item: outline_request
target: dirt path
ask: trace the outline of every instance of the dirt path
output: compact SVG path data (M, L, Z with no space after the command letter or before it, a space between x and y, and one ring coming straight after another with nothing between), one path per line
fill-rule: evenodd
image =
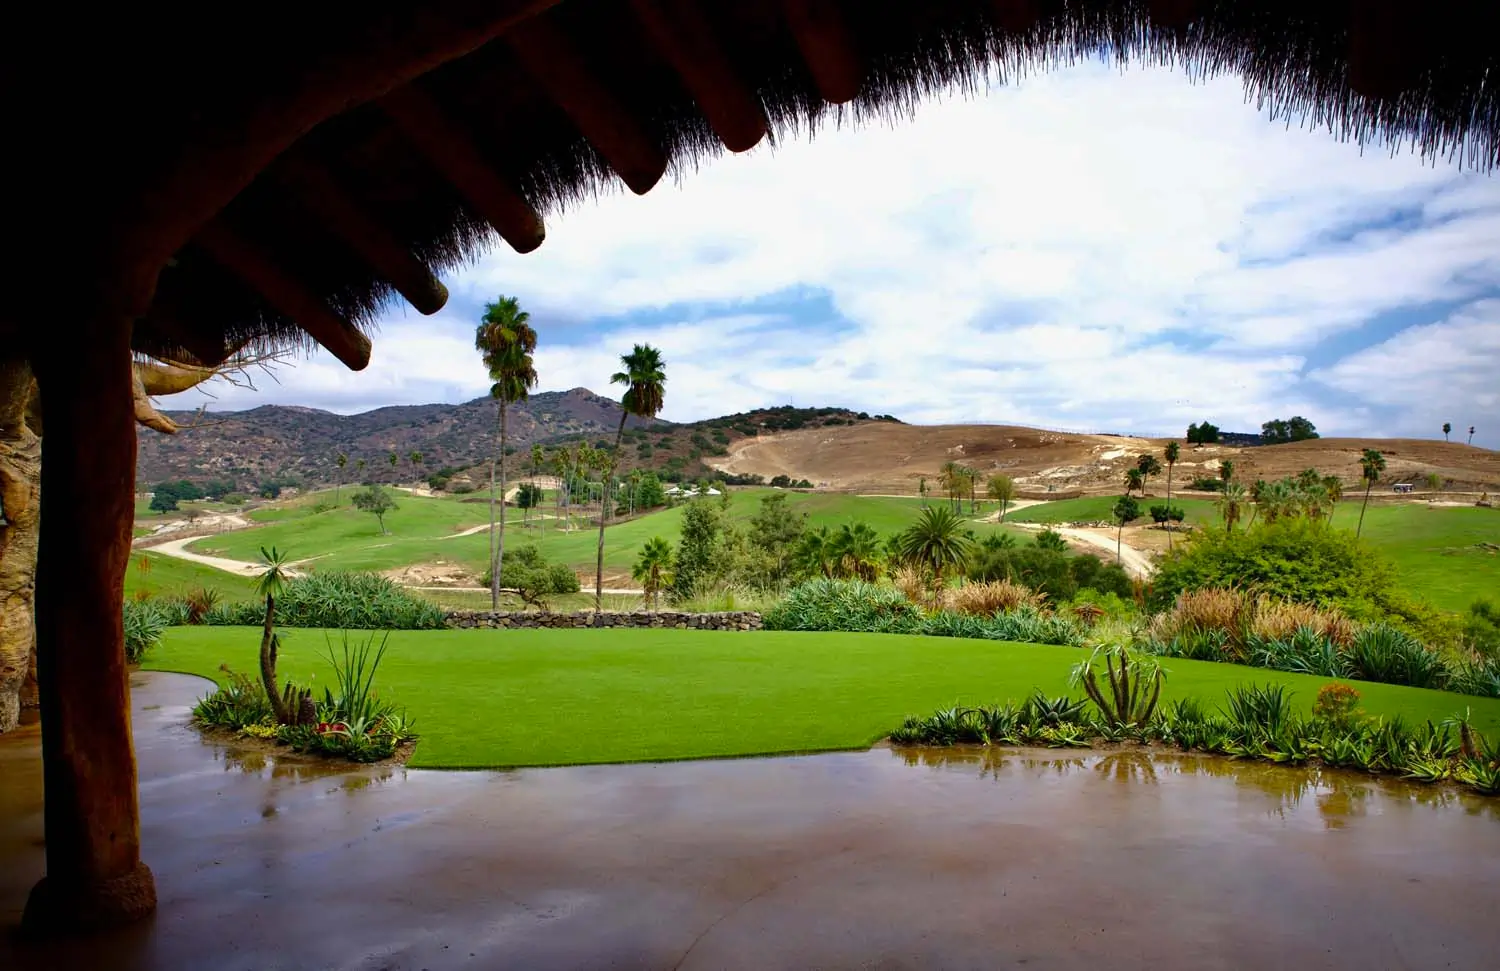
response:
M1106 531L1053 525L1049 528L1076 544L1089 546L1108 554L1107 560L1112 561L1117 549L1117 538ZM1128 574L1136 578L1147 579L1155 572L1155 566L1150 555L1146 552L1128 545L1121 545L1119 549L1121 564ZM1040 524L1014 524L1018 527L1038 532L1044 527Z
M169 541L151 547L151 551L209 567L240 576L256 576L265 570L263 566L256 563L236 560L228 558L190 552L185 547L189 544L205 537L194 536ZM295 576L299 573L294 570L286 570L288 574Z

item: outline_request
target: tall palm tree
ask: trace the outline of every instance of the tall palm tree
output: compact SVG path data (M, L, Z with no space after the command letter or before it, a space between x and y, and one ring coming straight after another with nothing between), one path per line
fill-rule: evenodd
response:
M278 685L276 668L279 640L274 630L275 600L282 592L289 577L287 554L274 547L268 549L264 547L260 549L263 570L256 578L256 591L265 601L262 642L260 648L260 667L263 686L278 724L292 724L295 713L288 712Z
M1248 491L1243 483L1231 481L1222 486L1218 499L1219 512L1226 526L1226 532L1232 532L1233 526L1240 520L1244 506L1249 500Z
M1143 483L1148 483L1151 478L1161 473L1162 469L1160 461L1153 455L1148 453L1138 456L1137 467L1143 476ZM1141 493L1144 495L1144 485Z
M343 452L338 452L335 458L335 464L338 470L336 477L336 491L335 506L338 506L340 498L343 472L348 462L348 458L347 454Z
M621 403L621 416L613 449L609 456L604 476L606 494L615 471L626 421L632 415L643 420L653 419L662 409L664 402L665 366L659 350L648 345L637 343L629 354L621 356L622 370L611 376L611 383L626 386ZM602 507L599 521L596 566L595 611L600 611L602 599L602 576L607 510Z
M1166 502L1169 511L1171 506L1173 471L1180 454L1179 444L1174 440L1165 445L1164 456L1167 466L1167 479ZM1171 523L1170 516L1164 525L1168 532L1169 550L1173 544L1171 532Z
M970 551L971 543L961 518L947 507L935 506L923 510L917 521L901 533L900 549L904 558L931 571L937 588L943 587L945 571L965 562Z
M1000 503L999 521L1003 523L1005 518L1009 502L1014 499L1015 489L1014 480L1009 476L998 474L990 477L987 482L987 494L989 498Z
M1449 437L1452 430L1452 426L1450 422L1444 422L1442 426L1442 430L1445 438L1445 442L1447 442L1451 439Z
M1475 426L1471 425L1468 430L1468 437L1467 444L1472 445L1472 439L1475 433Z
M673 567L673 553L671 547L666 540L660 537L654 537L645 543L632 570L632 577L642 584L645 596L652 609L657 609L660 591L671 584L670 573Z
M1384 457L1378 450L1367 448L1363 450L1360 462L1361 470L1361 476L1365 483L1365 492L1362 503L1355 537L1359 537L1371 489L1385 470L1386 464Z
M496 461L492 457L490 473L490 557L492 609L499 609L500 579L503 565L505 516L507 415L508 405L524 400L538 381L532 357L537 343L537 335L529 324L529 314L521 309L516 297L502 297L488 304L476 329L475 346L480 351L492 382L491 395L498 402L498 453L500 500L498 533L496 527L495 479Z
M1218 471L1220 482L1226 484L1233 480L1235 466L1233 461L1228 459L1220 460Z
M948 496L950 505L955 511L959 511L964 479L964 467L957 462L951 460L944 463L939 472L939 480Z

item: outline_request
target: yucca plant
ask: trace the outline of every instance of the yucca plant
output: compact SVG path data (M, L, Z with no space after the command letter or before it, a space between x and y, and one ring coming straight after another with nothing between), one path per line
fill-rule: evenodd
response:
M1442 688L1447 673L1443 660L1437 653L1429 650L1412 636L1387 623L1376 623L1361 629L1354 637L1344 656L1349 676L1364 680L1417 687Z
M1127 647L1121 644L1099 646L1072 670L1070 681L1074 686L1081 686L1099 710L1105 721L1110 725L1139 726L1147 724L1155 713L1166 671L1155 657L1132 658ZM1103 662L1103 687L1100 683L1099 661Z
M1282 685L1246 685L1237 686L1228 693L1226 713L1234 728L1238 729L1243 737L1276 736L1293 723L1296 717L1291 701L1291 693Z
M337 720L345 723L356 720L372 723L386 711L373 692L373 681L388 645L389 634L382 634L377 646L374 635L358 642L352 641L348 632L343 632L340 654L335 654L331 640L325 640L325 658L333 669L337 693L325 687L325 706L337 716Z

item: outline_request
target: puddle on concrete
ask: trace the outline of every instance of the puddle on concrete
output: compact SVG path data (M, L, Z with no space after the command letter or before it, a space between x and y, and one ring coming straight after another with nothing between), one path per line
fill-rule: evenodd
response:
M306 764L207 742L184 723L203 681L143 675L135 698L145 855L156 873L162 908L154 921L96 941L35 947L0 938L0 966L152 968L621 968L939 967L1157 968L1487 966L1500 946L1500 929L1482 909L1500 894L1500 831L1494 802L1474 795L1365 777L1185 755L982 749L889 749L801 757L471 773ZM39 809L7 792L29 764L18 745L0 738L0 765L6 770L0 834L0 923L13 922L41 866Z

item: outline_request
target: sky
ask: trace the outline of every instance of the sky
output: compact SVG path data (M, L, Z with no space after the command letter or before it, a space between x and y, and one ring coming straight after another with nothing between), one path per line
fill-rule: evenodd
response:
M499 246L445 279L452 299L431 318L394 303L380 323L369 368L354 374L323 353L290 360L249 389L221 386L162 400L165 406L230 410L277 402L351 413L385 405L468 401L489 388L471 338L485 301L516 295L538 331L539 391L585 386L606 395L620 355L639 341L660 347L669 372L663 417L681 422L769 405L843 406L920 423L1017 423L1069 430L1177 434L1190 422L1210 420L1226 430L1255 431L1268 419L1304 415L1325 435L1440 437L1444 421L1478 445L1500 448L1500 177L1296 127L1258 111L1234 76L1194 84L1170 70L1085 64L973 93L954 92L922 106L903 124L836 125L704 162L638 198L622 188L548 216L548 241L525 257Z

